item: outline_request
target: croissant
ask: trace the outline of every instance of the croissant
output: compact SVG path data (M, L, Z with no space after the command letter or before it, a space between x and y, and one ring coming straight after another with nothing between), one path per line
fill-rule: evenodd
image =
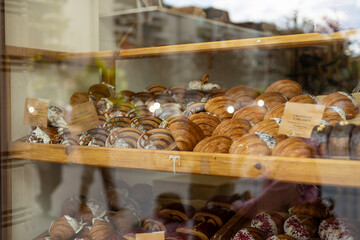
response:
M259 105L248 105L238 110L234 113L233 118L238 119L240 118L245 119L249 121L253 124L256 124L262 121L267 111L267 108L258 106Z
M184 112L184 114L189 115L189 116L196 113L202 112L206 112L205 107L205 103L201 103L203 102L199 103L195 103L188 106L187 107Z
M139 220L135 213L130 210L130 209L125 208L117 212L115 212L109 215L109 219L112 224L116 227L117 231L121 234L123 234L130 231L131 230L139 224Z
M248 134L236 139L231 145L229 151L229 153L233 154L248 155L262 155L266 156L271 155L271 150L265 141L261 140L257 134ZM274 140L276 142L274 138L272 137Z
M264 132L272 136L276 139L276 142L280 142L282 140L286 138L286 135L280 134L277 133L279 128L279 125L276 120L270 119L266 120L264 120L254 125L249 131L250 134L253 134L257 132Z
M241 108L242 107L241 103L233 98L226 96L221 96L219 97L215 97L208 101L205 105L205 109L206 111L214 114L220 118L222 120L228 119L232 118L234 112Z
M199 113L193 114L188 118L191 120L201 128L204 134L204 137L208 137L212 135L215 129L221 122L221 120L217 117L211 114L210 114L202 112Z
M259 96L261 94L255 89L247 86L241 85L233 87L226 92L226 95L240 101L243 106L247 106L252 104L253 103L255 98Z
M294 137L289 137L277 143L272 153L273 156L290 157L297 157L310 158L316 155L316 150L311 146L305 142L300 138Z
M139 105L133 108L129 111L126 113L125 117L129 119L131 119L135 117L141 117L150 116L154 115L149 111L149 109L147 105Z
M83 224L82 224L78 222L73 218L67 215L65 215L55 220L51 225L49 229L49 234L51 239L54 240L66 240L70 239L83 228Z
M335 106L328 106L330 107L326 107L323 116L323 120L327 121L329 123L333 126L334 126L342 121L346 121L346 115L344 111L341 107Z
M144 133L138 138L138 142L137 144L139 149L148 149L167 150L177 150L176 143L174 138L170 130L169 129L159 128L155 128Z
M277 118L282 118L284 112L285 106L285 104L280 104L278 105L277 105L267 111L264 117L264 120L268 119Z
M166 91L167 88L164 86L160 84L154 84L147 86L145 89L154 96L156 96L162 94Z
M294 81L290 80L280 80L275 82L268 87L265 92L267 93L270 92L276 92L284 94L287 99L291 99L293 97L301 94L302 90L302 88L300 84Z
M118 95L118 97L119 97L125 102L127 102L131 97L132 96L136 93L135 92L128 90L121 90Z
M106 141L106 146L108 147L129 148L137 148L137 143L142 133L140 130L134 128L126 127L124 128L118 128L111 131Z
M346 119L351 119L355 117L358 112L358 108L357 107L356 102L353 98L353 97L348 94L341 92L336 92L327 96L320 101L320 104L324 105L327 107L332 106L336 106L342 108L345 113L346 117Z
M223 135L228 137L233 141L234 141L239 138L246 134L251 129L251 125L248 120L244 119L228 119L219 124L215 129L213 133L213 136L219 135Z
M304 94L302 95L298 95L291 98L290 98L289 102L305 103L310 104L317 104L318 101L317 100L315 97L308 94Z
M128 99L128 102L132 102L133 103L137 106L145 105L148 101L153 101L155 97L151 93L147 92L137 92Z
M215 136L208 137L202 140L197 144L193 150L194 152L198 152L217 153L228 153L232 141L229 137L217 135Z
M139 117L141 118L136 117L132 119L130 125L132 128L136 128L141 131L144 132L148 131L155 128L158 128L162 121L160 118L153 116L150 116L146 117Z
M160 108L156 110L155 109L154 115L164 120L165 119L171 116L175 115L182 114L183 110L183 108L177 103L164 103L166 104L162 104Z
M89 236L90 236L92 240L101 240L106 239L106 238L117 234L116 230L109 222L104 219L98 218L94 218L92 221L92 226L89 232Z
M287 101L286 97L282 94L278 92L265 92L259 96L254 100L254 104L258 105L259 106L264 106L268 108L266 109L270 109L273 108L273 107L284 103Z

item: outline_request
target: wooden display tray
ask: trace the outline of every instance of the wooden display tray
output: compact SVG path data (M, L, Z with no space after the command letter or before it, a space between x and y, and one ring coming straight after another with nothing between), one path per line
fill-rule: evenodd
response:
M101 59L125 59L151 57L166 55L177 54L202 53L207 53L253 49L272 49L293 48L328 45L344 41L350 37L360 33L358 29L346 30L328 34L312 33L302 34L285 35L266 37L220 41L186 44L141 48L116 50L112 51L83 52L77 53L72 53L28 48L11 46L6 46L6 56L10 58L32 58L46 55L47 59L58 61L76 59L103 58Z
M171 151L128 149L81 146L70 146L30 143L14 142L10 144L9 157L15 159L26 159L38 161L43 161L67 164L82 164L96 166L126 168L169 172L199 174L206 175L250 178L266 178L289 182L295 182L307 184L332 185L354 187L360 187L360 161L332 159L290 158L286 157L258 156L226 154L217 154ZM176 156L181 160L175 160Z

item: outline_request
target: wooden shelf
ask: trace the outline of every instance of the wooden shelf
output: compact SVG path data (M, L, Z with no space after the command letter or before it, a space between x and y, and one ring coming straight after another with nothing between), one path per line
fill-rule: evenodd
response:
M170 155L179 156L181 163L176 162L175 169L176 173L185 173L220 176L251 178L268 178L282 181L324 185L335 185L353 187L360 187L360 161L325 159L293 158L286 158L263 156L247 156L227 154L212 154L188 152L166 151L131 149L125 149L94 147L55 145L15 142L10 144L10 158L15 159L26 159L38 161L43 161L67 164L83 164L95 166L112 167L158 171L173 172L174 168L173 160L169 160Z
M328 45L344 41L350 37L360 33L360 30L355 29L353 30L348 30L327 34L314 33L287 35L267 37L244 39L210 42L186 44L144 48L126 49L110 51L72 53L26 48L11 46L6 47L7 56L10 58L27 58L39 56L46 56L52 59L60 61L65 60L70 60L94 58L111 59L126 59L152 57L175 54L207 53L233 51L252 49L278 49Z

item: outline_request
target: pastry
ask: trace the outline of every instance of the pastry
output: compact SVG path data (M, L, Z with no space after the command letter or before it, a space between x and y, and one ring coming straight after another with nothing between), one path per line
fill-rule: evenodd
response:
M226 95L226 91L223 89L213 89L215 90L211 90L207 91L206 95L205 96L202 100L202 102L206 102L211 99L217 97Z
M346 121L346 116L344 111L341 107L335 106L328 106L330 107L326 107L323 116L323 120L324 120L333 126L342 121Z
M206 207L210 208L214 207L218 207L226 209L228 211L236 212L237 210L237 205L250 199L251 197L249 192L247 191L240 195L238 194L234 194L230 196L222 195L216 195L207 201L206 206Z
M329 217L321 222L318 231L321 240L336 239L358 240L360 235L360 222L354 219L347 218L343 218Z
M157 96L163 94L166 90L167 88L164 86L160 84L154 84L147 86L145 89L154 96Z
M130 127L131 121L129 118L125 117L115 117L110 119L104 124L104 128L109 131L110 131L115 128L123 128Z
M215 234L218 229L213 224L205 222L202 222L198 224L194 224L192 221L188 221L187 223L182 225L178 228L176 230L177 233L180 233L188 236L187 240L209 240Z
M351 159L354 159L359 160L360 158L360 126L356 126L352 131L351 137L350 140L350 151Z
M199 126L202 130L205 138L211 136L216 128L221 122L221 120L217 117L212 114L207 113L203 112L199 112L201 113L191 114L193 115L189 116L189 119Z
M304 202L289 209L289 213L297 215L307 215L315 217L315 218L324 219L328 217L332 214L332 206L328 206L320 199L315 200L317 201L311 202Z
M179 105L180 103L182 107L185 108L190 105L194 103L196 103L201 102L201 101L205 96L206 94L203 92L199 90L187 90L184 94L178 101Z
M266 237L266 233L256 228L251 227L247 227L239 230L235 235L233 239L234 240L264 240L268 237Z
M257 105L248 105L238 110L234 113L233 118L238 119L240 118L248 120L252 125L256 124L262 121L263 120L266 113L268 111L266 107L261 107Z
M220 228L233 216L234 212L225 208L218 207L214 206L213 207L209 206L205 206L197 211L196 212L193 217L193 219L196 225L201 222L204 223L210 223L217 227L218 228Z
M185 86L181 86L175 85L176 86L172 86L167 89L164 93L164 94L172 96L176 101L182 98L184 95L186 91L186 87Z
M146 149L167 150L178 150L175 140L170 130L169 129L159 128L155 128L157 129L153 129L141 134L141 135L138 139L137 145L139 149Z
M36 127L28 136L26 140L26 142L35 143L46 143L44 144L50 143L51 139L47 134L38 127Z
M149 110L147 105L140 105L135 107L126 113L126 118L131 119L135 117L142 117L151 116L153 115Z
M162 104L160 105L167 103L174 103L176 102L174 98L172 96L164 94L158 94L160 95L156 95L154 101L153 100L154 104L156 102Z
M184 111L184 115L185 114L189 116L193 114L202 112L206 112L205 107L205 103L201 103L203 102L199 103L195 103L188 106L187 107Z
M205 109L206 111L214 114L219 117L222 121L228 119L232 118L234 112L241 108L242 107L241 103L233 98L226 96L219 96L221 97L217 97L210 99L205 105Z
M183 222L184 222L192 218L195 212L195 208L189 205L184 205L180 203L173 202L165 205L159 210L158 214L174 220L180 223Z
M176 117L169 122L169 128L173 137L174 137L177 146L180 151L192 151L196 144L201 141L204 137L204 135L200 127L189 119L185 117Z
M232 140L228 137L219 135L215 135L215 136L208 137L202 140L197 144L193 150L193 152L198 152L217 153L228 153L229 151L230 145L232 144Z
M110 224L107 220L100 218L94 218L92 221L92 225L90 230L89 232L89 236L90 236L92 240L102 240L108 237L115 235L117 235L116 229L114 228L112 224Z
M89 87L88 92L88 93L93 95L96 99L98 101L102 98L106 98L111 97L111 91L110 87L106 84L99 83L101 84L95 84Z
M328 147L329 137L332 130L332 125L327 125L321 124L315 126L312 131L309 144L316 148L317 150L317 154L321 157L325 158L328 157Z
M165 233L166 234L175 232L176 230L180 225L180 223L179 222L172 219L171 218L160 215L159 216L147 218L144 221L142 225L142 227L145 231L150 232L155 232L164 231Z
M162 104L160 108L154 111L154 115L158 117L163 120L164 120L169 117L175 115L182 114L183 110L181 106L177 103L164 103L166 104Z
M252 104L254 101L260 94L256 89L246 86L242 85L237 86L233 87L226 92L226 95L235 99L239 100L243 106L247 106Z
M70 98L70 105L74 106L75 105L82 104L80 103L85 103L89 101L89 95L90 94L86 93L75 92Z
M282 214L279 213L274 211L264 211L255 215L251 221L251 226L260 230L267 234L268 237L282 233L283 233L283 227L285 220Z
M355 127L356 126L355 124L351 124L347 122L340 122L333 127L329 137L328 149L329 151L329 156L337 156L346 157L350 156L350 142L352 131Z
M128 99L128 102L130 102L136 105L137 106L145 105L148 101L153 101L155 96L148 92L137 92Z
M269 119L278 118L282 118L284 112L285 106L285 104L278 104L267 111L264 117L264 120Z
M64 239L65 240L70 239L83 228L84 225L73 218L67 215L65 215L55 220L51 225L49 229L49 234L50 238L55 240L59 239L60 240Z
M129 102L128 101L131 97L132 96L136 93L135 92L128 90L121 90L118 95L120 96L117 96L125 102Z
M93 217L94 218L103 218L106 214L107 212L105 204L102 203L96 200L91 200L86 201L80 204L79 210L76 216L76 219L85 223L88 225L91 225Z
M289 102L305 103L308 104L317 104L318 102L318 100L313 96L308 94L304 94L302 95L298 95L291 98L290 98Z
M327 107L332 106L336 106L341 108L345 112L346 118L347 119L351 119L355 117L358 112L356 101L352 96L346 93L342 92L336 92L329 95L328 95L320 101L320 104L324 105Z
M221 122L215 129L212 136L221 135L228 137L233 141L234 141L239 138L246 134L251 129L251 125L248 120L244 119L229 119Z
M271 149L275 148L276 142L275 138L270 135L266 133L261 133L257 132L254 134L247 134L235 140L230 147L229 152L229 153L233 154L248 155L254 155L267 156L271 155Z
M286 102L287 101L286 97L282 94L278 92L265 92L259 96L254 100L254 104L255 104L262 107L263 106L264 106L268 109L270 109L274 107L275 106L280 105Z
M265 92L267 93L270 92L276 92L284 94L284 96L288 99L290 99L302 93L302 88L300 84L294 81L290 80L280 80L273 83L267 88Z
M146 117L139 117L141 118L136 117L131 120L130 127L135 128L136 128L141 131L144 132L148 131L152 129L158 128L162 121L160 118L153 116L150 116Z
M110 221L115 227L120 234L124 234L128 232L139 224L139 219L135 213L129 209L125 208L115 212L109 214L109 219Z
M117 128L112 130L109 135L107 139L106 144L107 147L126 148L137 148L137 144L138 140L142 134L142 133L144 133L139 130L134 128L127 127L125 128Z
M289 235L299 240L306 240L316 235L319 224L318 220L316 218L306 215L293 215L286 220L284 224L284 230L285 234Z
M275 138L277 143L286 138L286 135L280 134L278 134L278 131L280 123L277 122L280 122L276 119L267 119L269 120L264 120L254 125L249 131L250 134L254 134L256 132L264 132L274 137Z
M316 153L315 149L300 138L294 137L289 137L277 143L272 153L272 156L291 157L298 157L309 158L313 157Z
M266 239L269 240L279 240L283 239L292 240L297 240L293 237L285 234L279 234L277 235L272 236Z

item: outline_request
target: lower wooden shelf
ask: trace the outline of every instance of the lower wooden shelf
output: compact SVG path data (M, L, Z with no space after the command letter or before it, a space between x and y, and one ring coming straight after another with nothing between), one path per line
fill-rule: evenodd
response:
M81 164L97 166L136 169L182 173L249 178L266 178L289 182L294 182L310 184L333 185L353 187L360 187L360 161L331 159L289 158L282 157L264 156L235 155L231 154L216 154L187 152L112 148L56 145L18 142L14 142L10 144L9 157L13 159L26 159L38 161L43 161L67 164Z

